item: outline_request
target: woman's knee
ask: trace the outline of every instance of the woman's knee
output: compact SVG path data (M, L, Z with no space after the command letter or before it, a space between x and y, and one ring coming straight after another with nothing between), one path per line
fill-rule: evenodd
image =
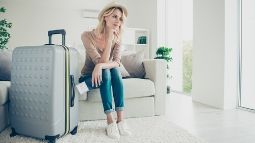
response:
M111 71L111 77L117 79L115 78L119 79L123 79L122 78L120 71L118 67L114 67L116 68L112 68Z
M111 79L111 73L109 69L103 69L102 72L102 80L105 81L110 81Z

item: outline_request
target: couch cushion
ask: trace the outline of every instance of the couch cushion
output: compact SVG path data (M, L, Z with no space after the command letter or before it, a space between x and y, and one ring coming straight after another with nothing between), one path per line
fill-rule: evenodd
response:
M128 79L123 79L124 91L124 98L126 99L130 98L143 97L155 95L155 89L154 84L151 80L147 79L133 78L126 78ZM101 102L100 92L99 88L97 89L95 89L88 92L88 96L87 100L91 102Z
M121 62L127 71L130 75L130 77L137 78L144 78L145 74L145 71L143 63L144 57L144 50L140 50L140 51L126 55L122 55L121 60Z
M11 83L10 81L0 81L0 105L2 105L6 103L8 99L8 88L10 87Z
M133 117L137 117L154 116L155 114L155 108L154 97L146 97L144 98L133 98L125 100L125 108L124 106L125 114L125 118ZM92 120L105 119L105 115L103 111L102 103L96 102L89 102L79 101L79 113L78 113L80 122L81 121L88 120ZM112 114L114 115L114 118L116 116L116 112Z

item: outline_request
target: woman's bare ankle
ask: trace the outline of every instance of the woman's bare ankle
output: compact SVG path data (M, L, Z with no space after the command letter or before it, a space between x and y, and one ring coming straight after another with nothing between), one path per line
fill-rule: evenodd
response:
M110 113L108 114L107 115L107 123L108 125L114 122L114 119L111 113Z
M117 111L117 123L121 122L122 120L123 122L123 115L124 117L123 112L124 111Z

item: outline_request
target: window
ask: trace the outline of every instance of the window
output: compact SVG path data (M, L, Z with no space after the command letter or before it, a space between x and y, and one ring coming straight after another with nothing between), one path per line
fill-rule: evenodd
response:
M171 77L169 81L168 81L172 91L188 93L191 93L192 83L191 79L192 75L192 51L193 29L193 0L166 0L166 9L165 7L166 15L166 46L172 48L172 55L173 59L170 65L170 75Z

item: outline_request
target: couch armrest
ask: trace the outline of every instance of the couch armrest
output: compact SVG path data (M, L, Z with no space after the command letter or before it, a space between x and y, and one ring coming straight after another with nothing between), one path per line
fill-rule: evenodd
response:
M11 83L10 81L0 81L0 106L4 104L8 101L8 94Z
M159 59L146 59L148 60L144 60L143 62L145 69L146 73L145 78L147 78L153 81L155 85L155 115L161 115L165 114L166 102L165 98L166 98L167 89L166 82L166 74L167 64L165 60Z

